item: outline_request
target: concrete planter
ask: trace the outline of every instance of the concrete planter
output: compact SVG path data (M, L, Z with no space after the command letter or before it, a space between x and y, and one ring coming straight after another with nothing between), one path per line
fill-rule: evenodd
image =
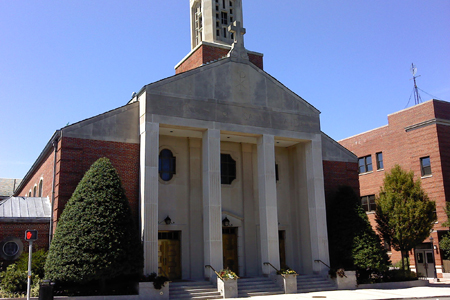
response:
M276 275L276 282L279 286L283 288L285 294L290 294L297 293L297 283L296 274L285 274L281 275Z
M169 286L170 282L165 282L164 286L160 289L159 290L154 288L153 282L140 282L139 285L139 299L153 299L168 300L169 298Z
M238 294L237 279L228 279L224 278L223 280L219 278L217 278L217 286L218 290L224 298L237 298Z
M337 274L336 278L332 278L336 285L339 291L340 290L353 290L357 288L357 284L356 271L345 271L345 276L342 277L338 275Z

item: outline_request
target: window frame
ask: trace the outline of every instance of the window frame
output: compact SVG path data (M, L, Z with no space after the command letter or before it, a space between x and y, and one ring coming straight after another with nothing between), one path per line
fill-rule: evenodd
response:
M370 195L360 196L360 202L361 206L364 210L367 213L374 212L376 209L375 195L374 194ZM363 201L366 200L366 202L364 205Z
M228 153L221 153L220 156L220 164L221 184L224 185L231 185L233 182L237 177L237 164L235 159ZM232 172L234 168L234 173L232 174L229 173Z
M431 161L430 156L424 156L426 157L422 157L421 156L420 161L421 177L427 177L432 176ZM428 160L428 165L426 166L424 165L424 161Z
M378 152L374 155L376 156L377 170L383 170L384 168L383 152L381 151L379 152Z
M366 155L368 156L365 156L358 158L358 168L359 174L370 173L368 172L373 172L373 163L371 155ZM361 167L364 167L364 171L362 173L361 171ZM368 158L370 158L370 163L368 163ZM361 160L363 161L363 165L361 165ZM369 169L370 166L370 171Z
M162 181L167 182L171 181L176 173L176 158L173 154L173 151L167 148L162 148L160 151L158 159L158 171L159 177ZM163 170L167 165L164 164L168 163L168 168L167 170ZM167 160L169 162L164 163L163 164L163 160ZM163 154L171 154L166 156L166 155L162 156L163 152L165 153ZM164 177L166 176L166 173L168 177Z

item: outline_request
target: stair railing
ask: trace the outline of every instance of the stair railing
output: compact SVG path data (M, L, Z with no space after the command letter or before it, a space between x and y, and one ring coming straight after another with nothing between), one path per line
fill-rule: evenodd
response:
M263 265L269 265L278 273L281 271L279 270L275 267L269 262L264 262Z
M331 267L329 266L321 260L319 259L315 260L314 261L314 262L319 263L321 263L327 267L329 268L327 269L331 269Z
M205 265L205 268L209 267L209 268L213 270L218 277L219 278L223 281L224 281L224 280L220 274L210 265Z

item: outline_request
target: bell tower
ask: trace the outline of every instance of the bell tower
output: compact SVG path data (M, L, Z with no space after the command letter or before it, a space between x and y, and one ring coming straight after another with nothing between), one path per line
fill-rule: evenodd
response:
M190 0L191 51L175 67L176 75L185 72L227 57L231 57L249 60L253 64L263 70L263 54L257 52L247 51L244 46L244 34L247 32L243 26L243 17L242 0Z
M214 43L231 46L234 41L234 33L228 31L228 27L236 21L243 25L242 0L190 0L191 16L191 49L193 49L199 45L203 41L211 43Z

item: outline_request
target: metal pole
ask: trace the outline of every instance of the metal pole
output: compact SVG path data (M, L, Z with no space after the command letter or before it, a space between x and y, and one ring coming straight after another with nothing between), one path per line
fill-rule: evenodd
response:
M32 246L33 242L31 241L29 241L29 250L28 267L28 272L27 289L27 300L30 300L30 295L31 277L31 270L32 252Z

